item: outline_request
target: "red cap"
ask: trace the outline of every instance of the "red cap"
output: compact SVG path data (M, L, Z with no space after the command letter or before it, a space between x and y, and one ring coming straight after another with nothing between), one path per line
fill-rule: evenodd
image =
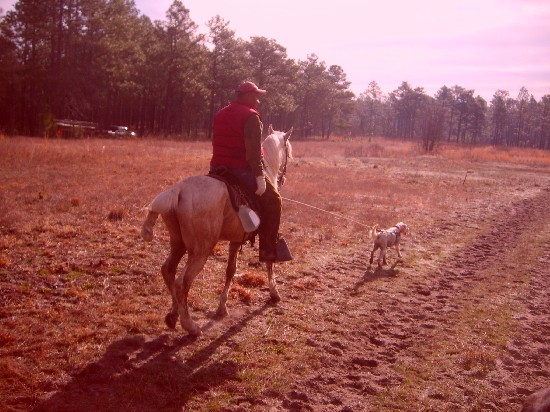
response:
M267 91L262 89L259 89L254 83L247 81L238 86L237 91L238 94L243 94L251 92L254 92L259 94L263 94L267 93Z

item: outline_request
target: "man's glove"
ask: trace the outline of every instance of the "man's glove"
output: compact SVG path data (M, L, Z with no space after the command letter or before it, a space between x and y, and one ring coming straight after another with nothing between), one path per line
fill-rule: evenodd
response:
M258 176L256 177L257 189L255 193L256 195L261 196L266 190L266 181L264 176L262 175L263 176Z

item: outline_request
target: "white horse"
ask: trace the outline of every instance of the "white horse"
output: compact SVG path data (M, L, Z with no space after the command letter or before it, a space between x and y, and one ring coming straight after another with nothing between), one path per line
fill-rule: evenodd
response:
M195 277L199 274L216 244L220 240L230 241L225 286L220 296L217 316L223 317L228 314L226 304L231 283L236 270L236 261L240 245L252 235L245 232L237 212L233 209L225 183L208 176L193 176L182 180L157 196L148 207L148 215L143 225L141 234L144 240L149 241L153 240L153 227L160 213L168 229L170 238L170 253L160 270L172 298L171 310L164 319L168 327L174 329L179 315L181 325L191 336L201 335L201 329L191 318L188 307L188 294ZM270 125L268 130L269 134L262 144L264 151L264 168L267 176L277 189L284 181L288 159L292 157L292 148L289 140L292 129L285 133L274 131ZM275 302L280 300L273 273L273 263L266 263L271 300ZM178 278L175 278L177 267L186 251L189 255L186 264Z

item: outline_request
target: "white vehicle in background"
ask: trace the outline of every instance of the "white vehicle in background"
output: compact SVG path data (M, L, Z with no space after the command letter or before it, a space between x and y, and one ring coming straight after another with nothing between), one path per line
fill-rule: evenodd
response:
M136 137L136 133L135 132L130 130L127 126L111 126L107 129L107 133L109 136L122 137L128 136L132 137Z

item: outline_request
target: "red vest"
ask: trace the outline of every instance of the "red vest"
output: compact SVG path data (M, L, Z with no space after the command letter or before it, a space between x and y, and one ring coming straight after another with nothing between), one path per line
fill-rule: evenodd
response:
M214 119L213 142L213 155L211 161L211 166L225 166L229 168L245 168L249 166L246 157L246 152L244 138L244 127L247 119L253 115L260 115L257 111L239 102L235 101L223 108L216 114Z

